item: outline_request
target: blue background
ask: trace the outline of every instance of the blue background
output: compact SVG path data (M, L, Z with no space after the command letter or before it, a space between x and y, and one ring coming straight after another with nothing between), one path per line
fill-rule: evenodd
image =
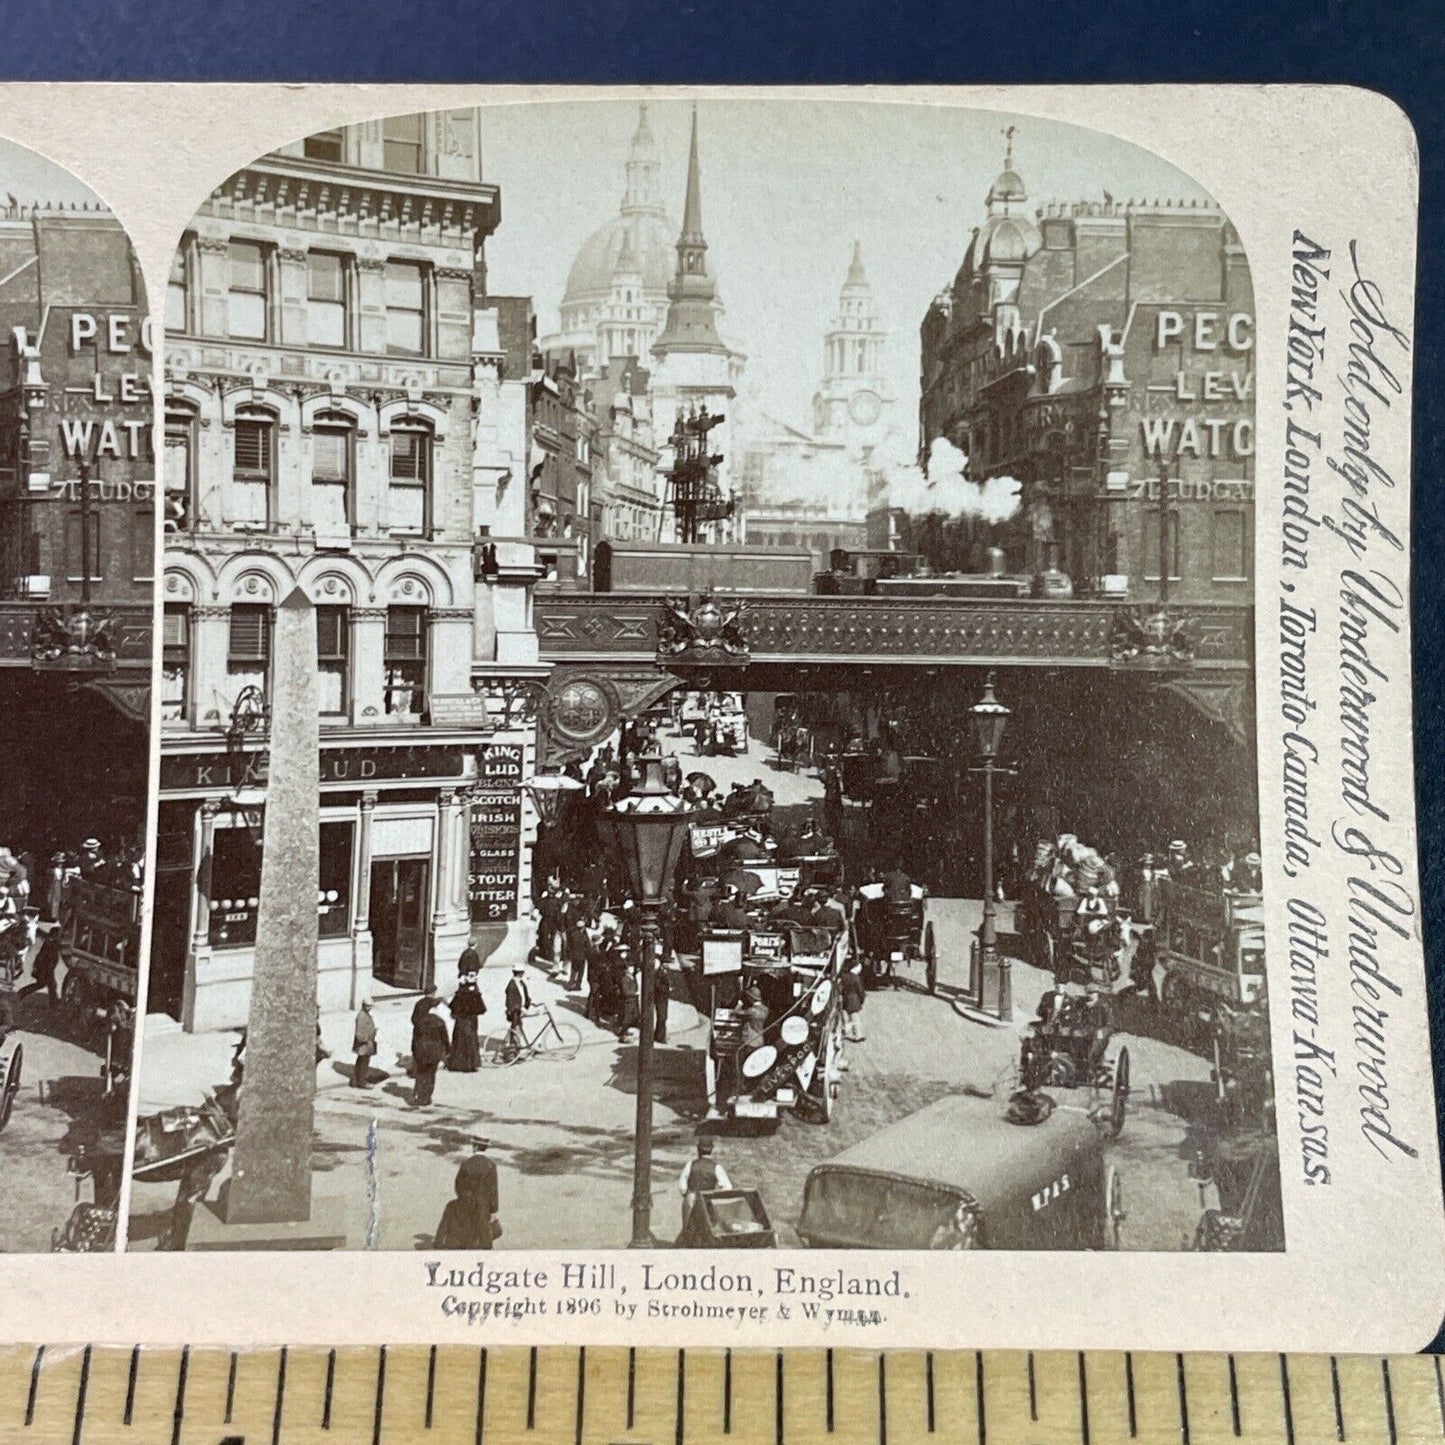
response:
M1445 919L1445 864L1441 858L1445 771L1445 608L1445 494L1440 484L1445 444L1445 282L1440 273L1445 240L1445 27L1439 5L1250 4L1237 0L1220 15L1204 14L1202 5L1056 1L1050 6L858 0L736 0L706 5L683 0L595 0L583 5L530 0L387 4L377 0L267 0L212 5L191 0L94 0L70 5L14 1L5 7L0 79L145 80L890 83L1258 81L1351 83L1382 91L1400 103L1416 127L1421 149L1422 235L1417 323L1413 541L1417 776L1423 897L1436 1040L1445 1040L1445 989L1439 954ZM1437 1093L1445 1096L1445 1048L1436 1046Z

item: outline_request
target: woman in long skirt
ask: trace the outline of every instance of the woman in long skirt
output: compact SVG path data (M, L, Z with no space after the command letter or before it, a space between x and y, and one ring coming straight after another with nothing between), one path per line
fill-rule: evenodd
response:
M487 1010L477 983L476 971L462 972L457 990L448 1006L454 1022L448 1065L449 1072L476 1072L480 1065L478 1018Z

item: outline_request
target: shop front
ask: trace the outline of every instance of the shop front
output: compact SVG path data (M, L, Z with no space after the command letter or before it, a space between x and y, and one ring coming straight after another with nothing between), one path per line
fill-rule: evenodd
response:
M471 933L472 849L470 818L480 765L477 745L472 741L395 744L325 742L321 758L318 991L322 1011L349 1009L386 987L414 993L434 984L445 991L455 982L457 960ZM156 902L150 1008L176 1017L188 1031L242 1026L248 1016L259 901L267 767L265 751L221 751L171 752L162 757Z

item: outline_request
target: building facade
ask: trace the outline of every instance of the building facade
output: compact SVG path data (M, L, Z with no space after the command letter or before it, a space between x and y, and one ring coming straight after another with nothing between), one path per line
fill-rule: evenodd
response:
M921 325L921 459L941 436L965 453L970 480L1007 476L1022 483L1018 515L983 539L1004 546L1011 570L1062 569L1081 587L1150 599L1160 588L1162 514L1170 596L1178 600L1248 601L1252 590L1255 378L1253 299L1248 263L1236 232L1219 210L1204 202L1099 201L1033 208L1010 155L987 197L987 212L950 287L934 301Z
M0 699L6 719L6 764L0 767L0 809L12 844L76 846L90 833L127 846L140 842L144 827L153 629L155 490L151 381L152 337L142 279L125 231L97 202L92 209L11 206L0 213L0 606Z
M537 667L527 593L536 571L526 555L504 555L488 541L527 455L516 378L508 375L501 311L485 307L484 241L498 223L498 191L482 177L479 112L471 108L389 118L313 136L259 159L220 185L193 220L174 261L167 301L163 725L152 1005L197 1030L243 1023L249 1006L265 801L267 713L273 609L299 586L315 605L322 719L319 1005L350 1008L379 985L407 989L450 982L475 918L505 918L521 893L520 803L514 796L512 863L500 861L496 782L525 768L531 733L492 703ZM475 884L477 810L487 818L486 888Z
M596 429L593 450L592 500L592 537L626 541L657 541L663 534L666 522L662 481L658 471L659 453L654 436L649 373L633 359L610 361L604 374L593 380L590 389L592 413Z

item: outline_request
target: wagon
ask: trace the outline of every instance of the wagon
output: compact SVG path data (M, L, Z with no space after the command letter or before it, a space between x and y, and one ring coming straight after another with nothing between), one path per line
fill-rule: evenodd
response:
M182 1107L170 1109L138 1119L132 1178L139 1183L178 1182L194 1167L206 1162L219 1169L234 1141L234 1122L212 1095L199 1107Z
M1068 989L1046 991L1020 1045L1018 1087L1033 1094L1043 1090L1087 1091L1086 1107L1109 1138L1117 1138L1124 1128L1130 1089L1130 1056L1127 1046L1119 1042L1114 1030L1112 1001L1096 989L1083 993Z
M1093 940L1078 927L1077 910L1081 899L1072 894L1060 897L1035 889L1024 908L1023 929L1033 964L1052 973L1057 983L1095 983L1112 990L1130 979L1134 953L1144 930L1134 926L1128 913L1113 906L1106 929Z
M925 919L925 891L917 884L911 886L912 897L906 902L890 902L885 898L883 884L867 884L859 889L853 917L854 945L864 961L864 977L868 986L897 985L903 968L921 963L928 993L936 993L938 972L936 939L932 922Z
M798 1234L807 1247L903 1250L1074 1250L1118 1248L1124 1211L1120 1177L1105 1155L1105 1137L1085 1112L1060 1108L1036 1124L1011 1124L992 1099L950 1094L814 1168L806 1181Z

